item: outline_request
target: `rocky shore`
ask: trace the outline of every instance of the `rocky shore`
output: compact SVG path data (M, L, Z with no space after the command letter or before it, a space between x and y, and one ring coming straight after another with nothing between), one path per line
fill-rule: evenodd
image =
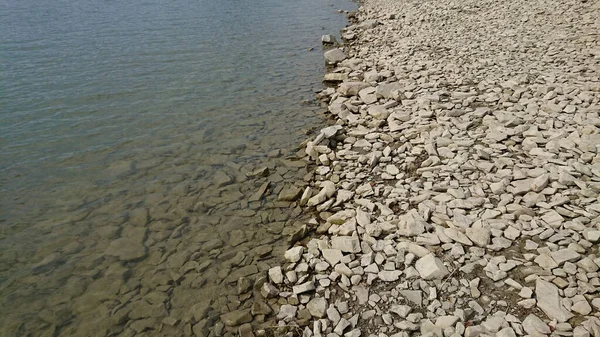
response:
M338 84L319 93L334 122L305 143L306 160L314 164L314 175L309 175L309 187L289 191L282 197L314 211L315 217L290 236L296 244L284 253L285 264L272 266L254 284L255 304L220 316L227 331L245 336L361 337L449 336L600 336L600 152L600 2L579 0L531 1L366 0L352 17L354 22L343 31L344 44L325 53L326 61L334 67L324 78ZM260 324L252 321L253 314L273 317Z

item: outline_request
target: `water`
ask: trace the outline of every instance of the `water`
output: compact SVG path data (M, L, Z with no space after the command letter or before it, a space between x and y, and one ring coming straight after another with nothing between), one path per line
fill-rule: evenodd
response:
M226 277L242 267L261 270L285 248L286 229L304 217L296 203L277 202L276 197L281 189L294 184L301 186L307 168L292 159L296 145L306 137L299 131L323 124L315 104L310 104L323 73L320 35L339 31L346 19L335 10L355 8L344 0L248 1L72 1L8 0L0 3L0 211L0 330L3 336L33 336L184 335L203 318L212 324L219 313L249 305L233 297L236 281ZM212 303L206 318L188 316L193 305L205 301ZM116 254L120 237L138 249L135 257ZM260 201L248 201L248 197L267 181L270 187ZM268 176L247 177L247 173L264 166L270 168ZM225 173L231 182L220 186L214 182ZM174 326L161 323L165 316L178 320Z

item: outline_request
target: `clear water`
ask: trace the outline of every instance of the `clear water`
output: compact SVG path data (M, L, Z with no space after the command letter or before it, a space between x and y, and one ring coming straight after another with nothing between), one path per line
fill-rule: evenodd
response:
M270 223L289 222L301 213L297 206L276 204L275 195L284 186L298 181L307 171L286 161L304 136L301 130L323 124L312 101L324 70L319 36L337 32L347 21L337 10L356 7L345 0L243 1L176 0L172 1L7 0L0 2L0 316L5 317L0 324L4 336L63 336L156 335L163 316L180 316L171 333L180 334L196 322L182 316L192 303L182 303L176 296L191 298L231 291L225 276L237 267L265 260L249 254L259 246L276 242L283 247L281 230L272 230ZM210 267L197 272L204 280L192 286L174 276L167 284L143 282L168 269L169 260L184 248L190 251L186 261L213 261ZM112 318L121 306L139 306L145 294L154 290L168 295L162 315L141 318L131 314L120 320ZM134 261L124 261L106 253L112 241L124 236L140 238L148 254ZM272 183L262 202L246 201L265 180ZM267 178L246 178L245 173L263 165L272 168ZM221 188L212 182L217 174L227 173L234 182ZM245 233L246 242L230 245L233 229ZM250 257L238 264L222 265L240 251ZM218 312L229 305L216 299L213 308ZM142 224L133 220L140 212L149 214ZM141 228L144 233L131 234L131 228ZM248 233L264 233L260 241ZM223 246L212 247L215 239L223 241ZM183 227L183 235L172 235Z

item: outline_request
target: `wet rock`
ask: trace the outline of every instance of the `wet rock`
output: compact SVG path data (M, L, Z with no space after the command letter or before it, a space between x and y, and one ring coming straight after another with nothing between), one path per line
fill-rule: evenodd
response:
M115 240L110 243L105 252L106 255L110 256L114 256L118 258L122 261L131 261L138 260L144 258L147 254L147 249L144 244L136 240L129 238L124 237Z
M327 35L323 35L321 38L322 43L325 44L333 44L337 43L335 36L328 34Z
M291 202L294 201L299 198L302 193L303 192L301 188L296 186L288 186L281 191L278 196L278 200L281 201L287 201Z
M228 326L238 326L244 323L248 323L252 321L252 316L249 310L237 310L221 315L220 317L223 323Z

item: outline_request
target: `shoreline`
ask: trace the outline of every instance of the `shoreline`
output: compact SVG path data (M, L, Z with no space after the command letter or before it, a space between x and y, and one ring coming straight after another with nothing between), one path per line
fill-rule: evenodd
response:
M274 312L278 324L238 328L241 336L361 336L476 336L559 335L584 337L600 335L600 251L600 205L597 196L600 191L600 82L600 51L571 42L579 37L584 41L598 24L588 20L576 28L568 25L569 19L584 13L600 13L600 7L585 2L561 1L555 5L565 18L557 23L539 16L542 4L511 1L491 9L471 0L459 5L452 2L396 3L387 0L360 2L355 21L342 31L346 39L342 52L326 52L324 57L336 66L326 77L344 81L317 94L335 122L304 143L306 158L316 172L299 198L305 210L315 214L302 233L311 235L285 252L282 265L269 268L268 275L254 286ZM572 39L545 34L552 27ZM587 45L599 47L598 37L590 37ZM485 23L471 17L476 14L486 19ZM449 24L455 25L456 31L446 32ZM572 54L560 52L561 48L575 50Z

